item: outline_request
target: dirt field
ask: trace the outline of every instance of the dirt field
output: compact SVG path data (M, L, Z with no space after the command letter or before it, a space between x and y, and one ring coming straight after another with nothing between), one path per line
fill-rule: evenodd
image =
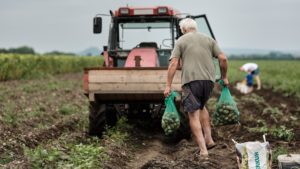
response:
M275 93L268 89L263 89L255 92L249 95L243 96L231 87L232 94L235 98L241 115L240 125L230 125L219 127L213 127L213 134L215 141L219 144L215 148L209 151L210 155L210 159L208 163L203 163L195 160L193 155L197 150L196 144L191 140L182 140L178 142L172 142L164 135L160 129L146 127L142 127L133 123L133 129L129 131L129 136L124 145L112 144L110 140L106 139L101 140L99 144L108 148L107 154L110 158L104 161L101 167L114 169L119 168L165 169L174 168L207 168L212 169L216 168L233 169L237 168L236 158L234 145L231 139L234 139L239 142L253 141L257 140L262 141L262 134L268 132L267 139L270 143L274 154L283 152L283 150L296 153L300 153L300 110L299 101L291 97L286 97L279 93ZM45 79L25 81L9 81L0 83L0 168L30 168L30 163L24 152L24 146L28 149L33 149L39 146L47 147L55 144L85 142L89 138L86 134L88 114L88 101L82 93L81 78L81 74L68 74ZM208 109L212 114L215 104L220 93L216 89L208 104ZM277 168L276 163L273 163L273 168Z

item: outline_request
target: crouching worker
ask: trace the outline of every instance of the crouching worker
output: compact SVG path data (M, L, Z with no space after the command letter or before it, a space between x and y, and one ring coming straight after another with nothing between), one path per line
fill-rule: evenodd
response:
M243 71L249 73L247 74L251 73L255 79L257 86L257 90L260 90L261 88L261 81L259 75L259 71L260 73L258 65L255 63L247 63L245 64L240 67L240 71Z
M190 127L200 151L195 157L206 160L208 159L208 149L213 148L216 144L211 135L210 117L205 105L211 94L214 86L215 78L215 70L212 58L217 57L220 63L221 73L222 78L226 86L229 83L226 75L227 71L227 61L226 57L220 49L215 40L201 33L197 32L197 23L191 18L181 20L180 27L183 34L177 41L171 55L168 70L168 74L166 86L164 93L166 97L170 94L172 81L180 60L182 61L182 73L181 77L182 85L182 102L184 109L184 111L188 113Z

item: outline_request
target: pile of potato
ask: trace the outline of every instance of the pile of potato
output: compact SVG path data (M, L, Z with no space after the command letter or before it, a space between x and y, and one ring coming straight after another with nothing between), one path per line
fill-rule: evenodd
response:
M216 111L213 115L213 124L216 125L220 125L233 124L238 123L239 119L239 114L240 114L237 109L235 105L234 104L232 105L224 103L219 105L218 104Z
M166 135L169 135L175 132L180 126L180 119L175 112L165 112L162 118L161 124L162 122L162 127Z

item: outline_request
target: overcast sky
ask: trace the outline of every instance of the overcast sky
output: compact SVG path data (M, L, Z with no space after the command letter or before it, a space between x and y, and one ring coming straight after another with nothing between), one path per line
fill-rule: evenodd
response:
M174 7L183 13L198 14L206 14L209 20L217 40L222 48L243 48L260 49L283 50L300 50L300 0L193 0L89 0L0 0L0 48L4 48L17 47L23 45L27 45L34 48L38 52L47 52L55 50L70 52L78 52L92 46L95 46L100 48L107 43L107 36L108 19L104 21L104 33L100 35L94 35L92 32L92 20L96 13L109 13L109 10L114 10L118 7L127 5L132 6L151 6L166 5Z

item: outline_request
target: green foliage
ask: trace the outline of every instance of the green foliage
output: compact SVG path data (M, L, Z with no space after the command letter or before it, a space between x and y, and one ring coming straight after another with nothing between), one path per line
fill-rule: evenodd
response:
M289 129L282 125L278 127L277 126L269 127L264 123L265 124L260 127L248 128L246 129L251 132L255 132L264 134L265 133L272 135L274 137L285 140L286 141L291 141L294 137L293 129Z
M106 139L113 140L117 145L121 145L126 141L124 140L128 139L129 135L127 131L128 131L133 128L132 127L132 126L127 123L128 120L124 117L121 117L118 121L116 125L113 127L107 129L103 137Z
M59 112L63 115L68 115L73 114L79 111L78 107L76 105L70 104L64 104L59 108Z
M26 79L46 77L51 75L74 72L79 72L83 70L83 68L87 67L98 66L102 65L103 59L99 57L86 57L74 56L62 55L48 56L30 55L8 54L0 54L0 81L6 80L17 79Z
M0 164L6 164L14 160L14 153L12 152L5 151L4 153L0 154Z
M103 140L96 137L89 137L83 140L73 140L73 143L70 143L70 141L67 137L67 135L60 138L58 143L54 143L51 145L46 146L40 145L33 149L27 148L29 147L24 147L24 152L27 158L31 168L35 169L42 168L58 168L71 169L75 168L77 169L102 168L104 162L110 160L108 151L111 146L123 146L125 141L129 136L128 131L133 127L127 123L127 119L123 117L119 119L115 127L109 128L105 134ZM103 141L106 143L105 146L101 146Z
M278 138L283 139L287 141L291 141L294 137L293 129L289 129L282 125L281 126L271 129L271 131L270 131L272 135Z
M5 108L4 106L3 117L2 119L1 119L4 123L9 124L13 126L16 126L19 122L19 121L15 113L15 104L13 103L9 103Z
M276 107L268 107L264 109L262 115L266 115L266 114L270 116L270 118L274 120L276 122L278 122L278 119L283 117L283 114L281 110L280 110Z
M263 97L258 95L254 93L250 93L247 97L243 97L241 98L242 102L249 103L247 102L253 103L257 105L262 103L265 104L266 104L266 102Z
M49 148L43 148L41 145L33 149L24 148L26 155L30 163L30 167L35 169L42 168L76 168L80 169L93 168L101 168L103 162L109 159L109 157L107 153L107 149L99 145L100 143L98 138L87 139L87 141L84 145L83 143L75 144L67 144L58 146L53 146Z
M272 152L272 161L273 163L277 163L278 161L277 160L278 156L284 154L288 154L288 149L286 147L280 146L279 147L275 147L273 151Z

